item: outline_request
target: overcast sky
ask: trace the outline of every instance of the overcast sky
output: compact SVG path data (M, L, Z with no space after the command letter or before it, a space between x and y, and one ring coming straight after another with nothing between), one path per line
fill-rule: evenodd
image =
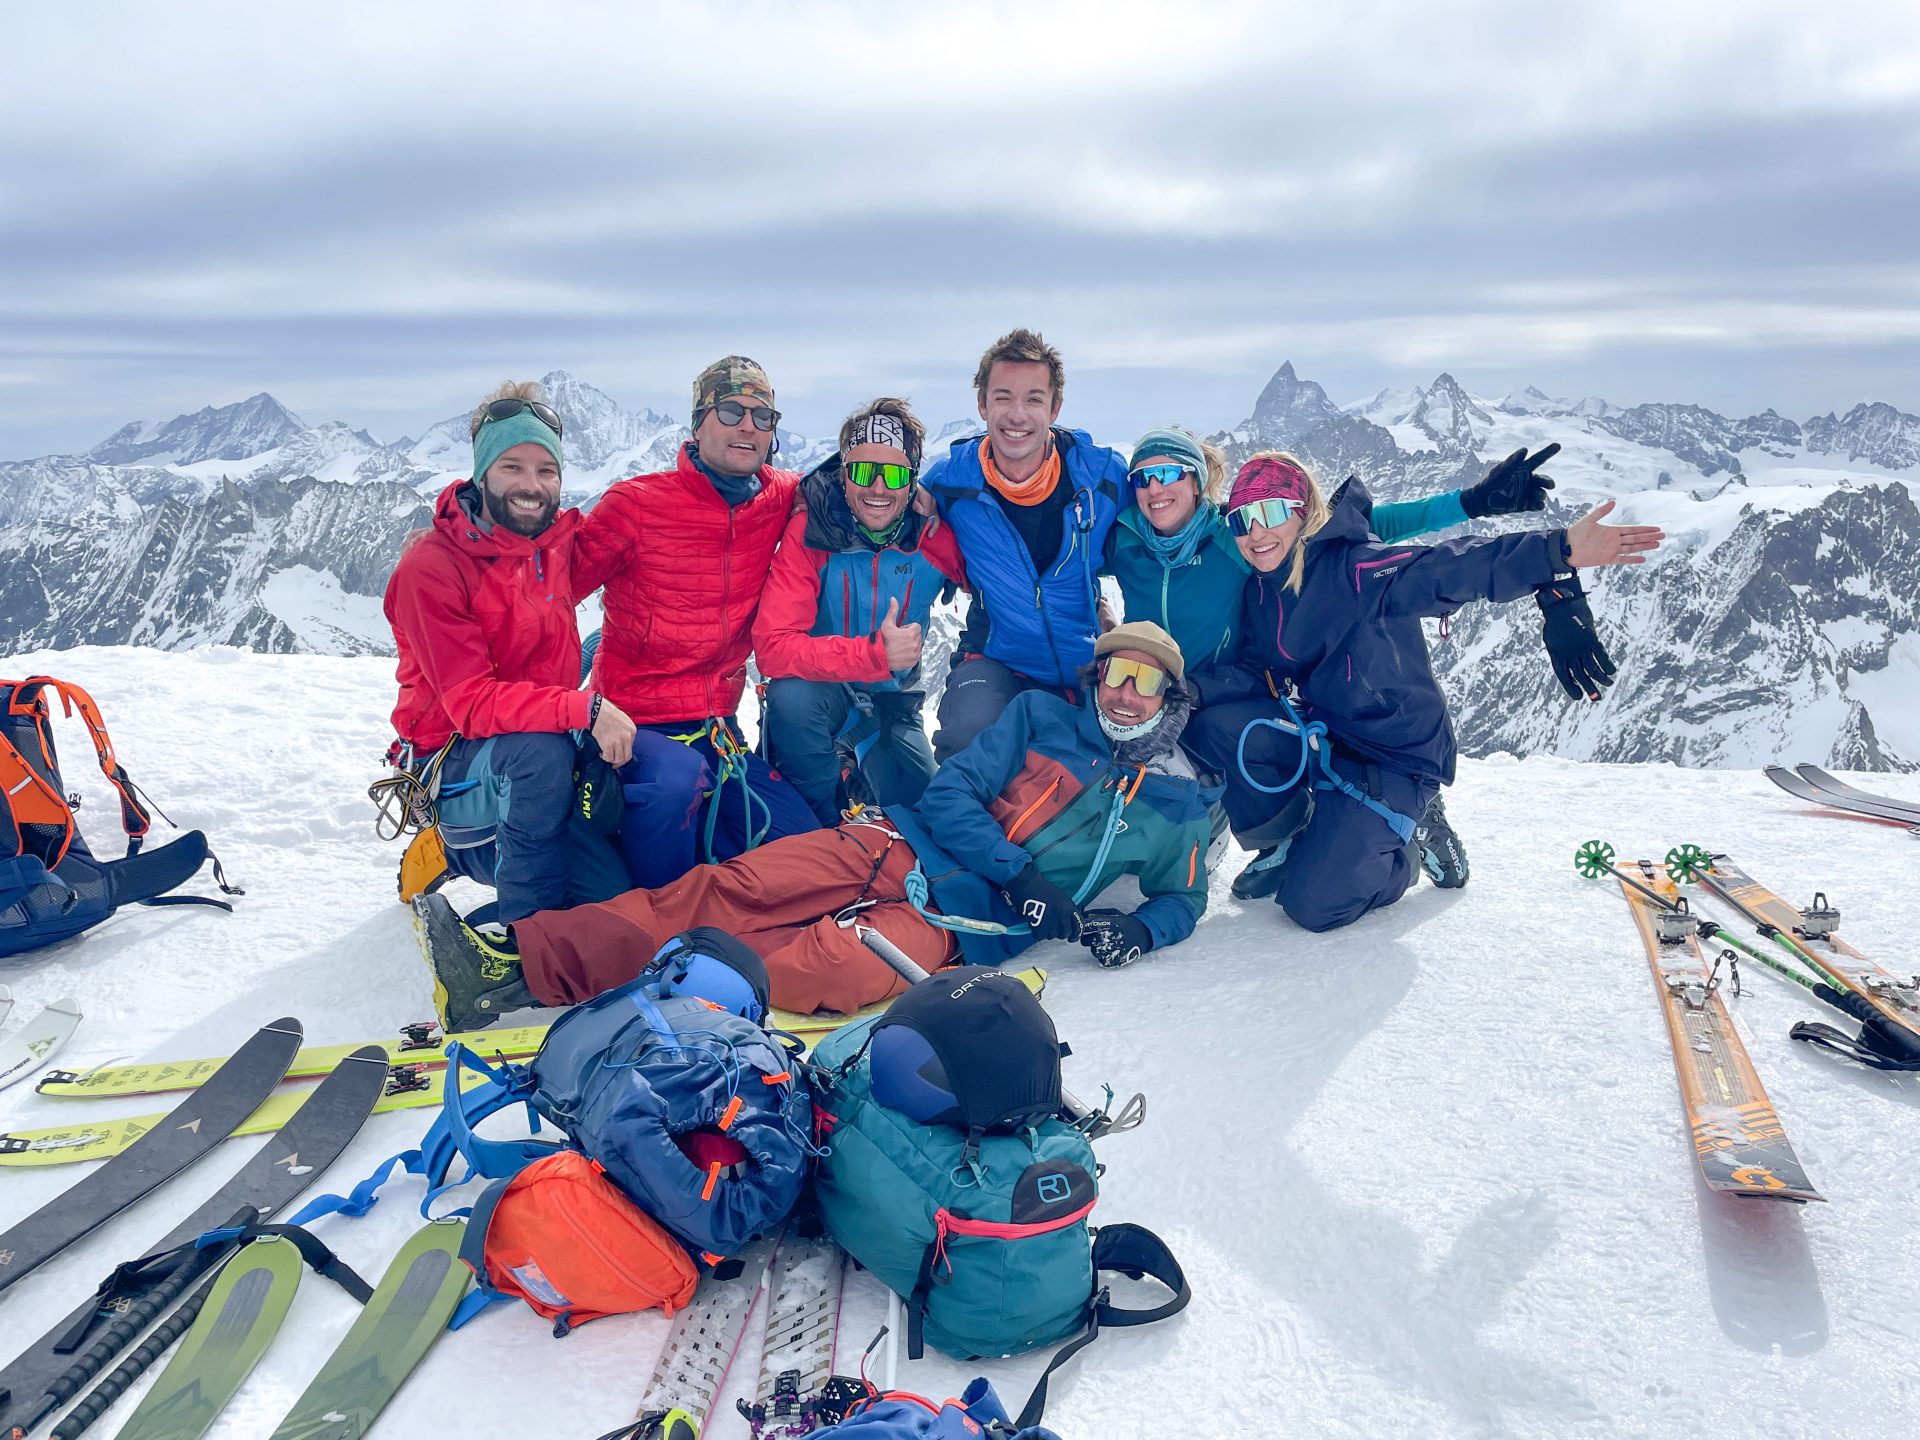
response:
M792 429L819 435L868 395L904 392L935 423L970 410L969 376L982 346L1015 323L1038 327L1067 354L1067 420L1119 437L1171 419L1210 430L1243 419L1265 378L1287 358L1341 401L1451 371L1472 389L1691 401L1739 415L1771 406L1798 420L1871 397L1920 411L1920 4L1898 3L1328 4L705 4L248 4L9 6L0 112L0 458L83 449L122 424L271 392L310 422L341 418L390 440L463 408L498 379L566 368L631 406L684 409L691 374L716 355L741 350L769 367Z

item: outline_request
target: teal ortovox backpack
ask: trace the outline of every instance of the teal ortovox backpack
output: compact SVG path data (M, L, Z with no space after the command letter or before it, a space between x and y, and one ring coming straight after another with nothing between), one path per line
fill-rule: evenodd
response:
M1088 1226L1097 1197L1096 1164L1086 1133L1057 1115L1011 1133L978 1135L948 1124L922 1124L873 1100L867 1041L880 1017L835 1031L815 1049L817 1138L824 1150L814 1178L819 1215L836 1242L906 1302L909 1357L919 1358L928 1344L958 1359L1003 1356L1069 1340L1047 1373L1094 1338L1101 1326L1145 1324L1174 1314L1186 1305L1190 1293L1177 1263L1158 1236L1133 1225ZM1128 1311L1110 1305L1097 1277L1102 1269L1154 1277L1174 1293L1170 1301L1153 1309ZM1045 1374L1021 1421L1036 1424L1045 1401Z

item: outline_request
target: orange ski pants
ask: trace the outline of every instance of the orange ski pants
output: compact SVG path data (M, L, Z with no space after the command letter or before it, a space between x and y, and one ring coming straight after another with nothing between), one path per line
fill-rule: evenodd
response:
M857 920L876 929L930 972L949 963L957 952L949 933L928 923L905 898L904 880L916 861L910 846L880 824L854 822L770 842L726 863L699 866L663 888L634 890L607 901L538 913L513 924L527 986L544 1005L573 1005L634 979L666 940L694 926L713 925L740 938L766 960L773 1005L802 1013L824 1010L848 1013L902 991L906 984L834 917L864 901Z

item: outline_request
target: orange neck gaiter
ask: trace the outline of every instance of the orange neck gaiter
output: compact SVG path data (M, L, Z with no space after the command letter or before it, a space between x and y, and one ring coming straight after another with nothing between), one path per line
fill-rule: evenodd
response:
M1038 471L1029 479L1019 482L1010 481L998 471L992 459L989 442L983 440L978 454L985 480L1000 497L1011 503L1028 507L1040 504L1050 496L1060 476L1061 464L1059 451L1050 441L1047 456Z

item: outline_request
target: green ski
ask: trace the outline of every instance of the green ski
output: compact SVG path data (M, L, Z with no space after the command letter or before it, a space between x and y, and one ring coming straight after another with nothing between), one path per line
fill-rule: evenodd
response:
M212 1283L200 1315L168 1365L118 1435L118 1440L199 1440L265 1352L278 1331L299 1285L303 1263L297 1248L287 1240L269 1236L243 1246Z
M439 1336L472 1278L457 1255L466 1229L464 1221L435 1221L418 1230L400 1251L346 1336L272 1435L271 1440L359 1440Z

